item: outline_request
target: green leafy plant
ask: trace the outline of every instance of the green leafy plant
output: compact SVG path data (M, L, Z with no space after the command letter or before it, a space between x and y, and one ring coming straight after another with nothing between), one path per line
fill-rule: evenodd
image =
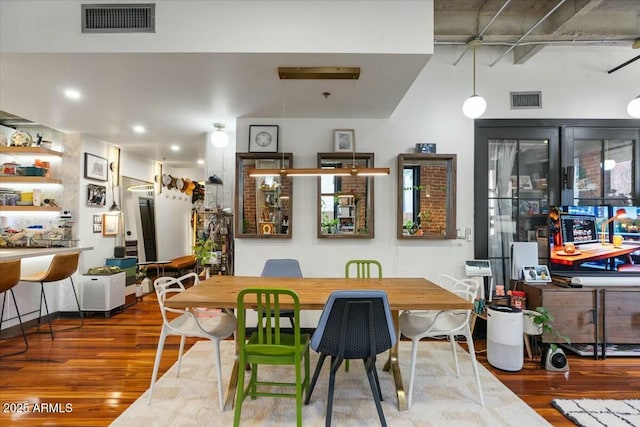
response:
M557 331L553 326L554 318L545 306L539 306L541 307L536 307L535 311L527 315L531 316L533 323L541 328L542 332L545 333L551 334L555 336L564 340L567 344L571 344L569 336L563 333ZM551 349L554 353L558 347L556 343L551 343L550 346Z
M193 247L194 255L199 266L204 266L209 260L213 251L217 249L215 242L211 239L199 239Z
M141 281L147 277L147 267L145 266L140 266L140 267L137 273L136 274L136 279Z

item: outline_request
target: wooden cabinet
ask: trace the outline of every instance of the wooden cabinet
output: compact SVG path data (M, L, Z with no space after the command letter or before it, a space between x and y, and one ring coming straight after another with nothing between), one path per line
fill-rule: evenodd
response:
M598 320L596 316L597 299L596 288L564 288L553 285L530 285L524 284L527 301L527 308L533 310L539 306L545 306L554 318L554 329L560 333L568 335L572 342L589 343L597 343L597 328ZM563 338L550 334L545 334L543 338L544 342L552 342L559 343L564 342Z
M604 350L607 344L640 344L640 287L599 287L565 288L552 285L532 285L524 284L527 300L527 308L532 310L539 306L545 306L554 317L554 329L560 333L568 335L572 343L583 343L594 344L594 357L599 350L604 358ZM543 338L544 342L562 343L563 339L557 336L545 334Z

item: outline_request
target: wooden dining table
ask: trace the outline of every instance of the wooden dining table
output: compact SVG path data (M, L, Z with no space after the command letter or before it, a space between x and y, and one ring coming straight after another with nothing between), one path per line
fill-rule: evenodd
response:
M300 309L322 310L331 293L340 290L382 290L386 292L398 336L396 343L389 351L389 357L384 367L384 371L392 371L396 392L399 411L407 411L408 407L398 360L399 340L399 314L401 310L436 310L473 309L473 304L424 278L309 278L290 278L235 276L214 276L166 300L165 306L173 308L198 307L233 309L237 307L237 294L243 289L250 287L283 288L292 289L299 295ZM239 371L238 361L236 357L231 375L224 410L230 410L233 406ZM293 308L282 305L282 308Z

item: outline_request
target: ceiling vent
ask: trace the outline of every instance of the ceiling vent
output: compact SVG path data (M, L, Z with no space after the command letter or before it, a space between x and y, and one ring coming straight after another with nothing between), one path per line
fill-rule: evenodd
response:
M143 4L85 4L81 5L82 20L82 33L121 33L144 32L155 32L155 4L149 3Z
M541 91L536 92L510 92L511 105L511 109L541 109Z

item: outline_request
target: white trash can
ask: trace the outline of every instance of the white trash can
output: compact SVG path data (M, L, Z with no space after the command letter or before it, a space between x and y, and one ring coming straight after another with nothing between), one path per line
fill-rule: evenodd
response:
M522 369L524 356L523 335L523 315L522 310L510 306L496 305L492 305L487 308L487 359L490 364L496 368L508 371L518 371Z

